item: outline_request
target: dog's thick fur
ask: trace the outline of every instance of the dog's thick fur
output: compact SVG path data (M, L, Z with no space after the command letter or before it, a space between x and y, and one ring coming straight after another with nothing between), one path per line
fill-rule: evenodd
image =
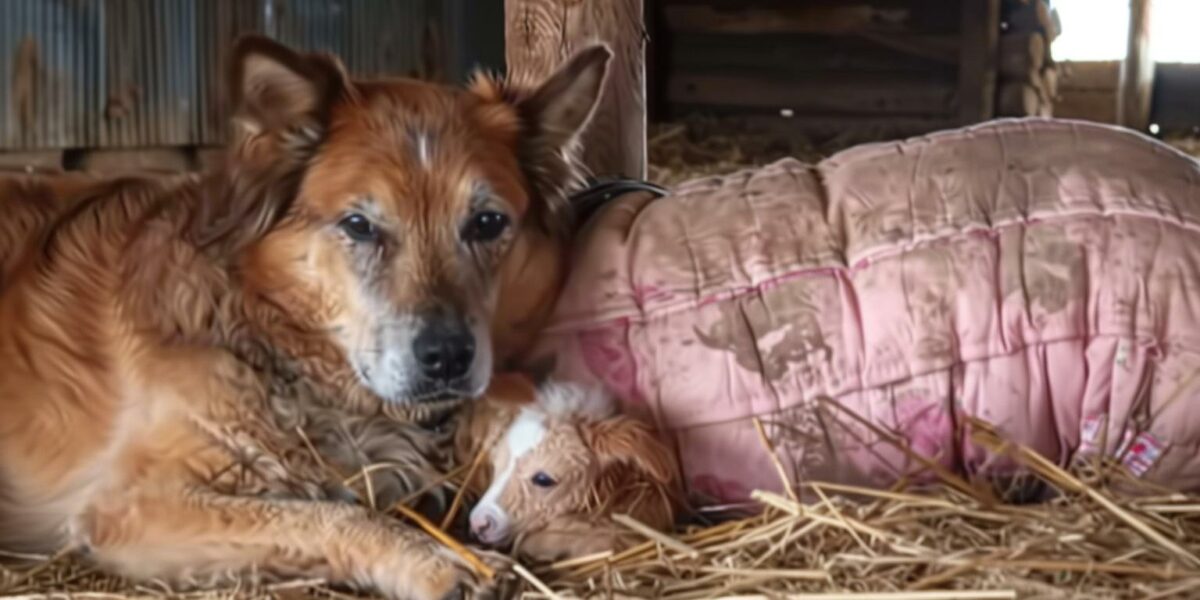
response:
M371 430L421 401L475 395L486 385L494 363L517 351L538 324L523 317L542 314L560 273L553 250L562 240L564 192L574 183L574 143L595 107L610 55L602 46L581 52L539 88L520 90L483 76L465 91L405 80L351 81L334 57L299 54L261 37L239 41L232 67L236 132L225 164L210 175L157 180L19 177L0 181L0 505L0 548L42 552L77 546L108 570L134 577L205 583L227 574L303 575L370 589L398 598L440 598L476 582L455 556L421 534L346 501L333 465L354 460L311 453L311 438L372 437ZM413 365L414 336L430 322L457 322L468 328L477 348L467 373L453 381L424 378ZM482 210L509 226L496 236L471 233ZM388 455L388 448L355 447L340 452Z

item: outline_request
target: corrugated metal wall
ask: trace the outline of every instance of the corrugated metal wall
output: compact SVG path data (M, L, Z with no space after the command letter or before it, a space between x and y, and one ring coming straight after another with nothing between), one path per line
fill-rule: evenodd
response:
M340 56L352 73L362 76L405 75L459 79L477 64L498 69L503 57L501 22L501 0L0 0L0 150L184 146L216 145L222 142L227 122L224 104L226 59L232 40L241 33L258 31L301 49L332 51Z

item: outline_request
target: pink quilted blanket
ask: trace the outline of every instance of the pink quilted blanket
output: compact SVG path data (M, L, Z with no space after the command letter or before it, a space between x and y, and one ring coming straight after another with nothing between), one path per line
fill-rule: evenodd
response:
M721 501L741 501L754 489L780 489L779 478L753 426L760 416L792 477L884 486L921 467L884 438L898 435L920 454L967 476L1007 468L963 437L963 416L977 416L1061 463L1082 452L1118 455L1136 474L1179 488L1200 489L1200 164L1140 134L1092 124L1047 120L1006 120L899 142L857 146L813 166L787 159L767 167L683 184L662 200L625 195L592 220L577 250L572 273L538 356L555 356L556 376L602 384L672 434L691 490Z

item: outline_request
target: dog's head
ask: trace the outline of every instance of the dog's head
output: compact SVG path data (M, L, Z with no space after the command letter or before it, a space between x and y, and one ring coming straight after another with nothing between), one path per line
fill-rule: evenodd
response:
M603 45L581 51L541 85L522 90L485 76L463 89L409 80L351 81L335 57L297 53L263 37L241 39L235 51L232 75L236 137L229 164L235 199L225 218L206 220L210 243L241 245L237 267L247 291L288 315L289 327L300 326L315 344L336 347L362 384L384 400L401 403L451 396L474 396L485 390L493 365L492 322L498 300L501 272L530 240L555 240L565 225L565 193L579 178L573 162L578 138L597 104L611 54ZM242 189L264 184L279 192L264 193Z

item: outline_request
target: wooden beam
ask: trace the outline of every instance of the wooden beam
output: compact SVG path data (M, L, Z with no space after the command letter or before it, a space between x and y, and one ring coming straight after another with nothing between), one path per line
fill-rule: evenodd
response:
M1018 5L1007 15L1008 31L1012 33L1026 33L1035 32L1042 33L1048 42L1053 42L1061 33L1061 28L1056 15L1056 11L1051 10L1046 0L1028 0Z
M1127 54L1121 65L1117 103L1117 112L1120 125L1144 132L1149 125L1155 65L1150 50L1150 15L1152 0L1130 0L1130 15Z
M1012 117L1038 116L1043 114L1043 98L1036 86L1030 83L1018 81L1003 82L999 87L996 107L997 116Z
M800 33L831 34L876 31L903 30L910 14L907 9L881 9L866 3L835 6L799 6L783 8L740 7L736 9L725 9L704 5L668 5L665 9L668 25L674 31L692 33L758 34L767 33Z
M941 46L945 51L923 53L898 49L904 40L917 40L918 36L907 36L884 34L870 36L816 36L785 34L733 35L717 34L673 34L663 76L651 81L651 85L685 71L713 74L723 73L735 75L800 81L826 75L849 76L860 71L869 76L882 74L938 76L948 82L957 82L958 37L937 35L919 36L927 42L926 49ZM934 53L947 59L933 58Z
M1120 65L1120 61L1100 61L1096 62L1063 62L1064 70L1061 87L1076 90L1095 90L1113 93L1118 89Z
M961 0L961 59L959 65L959 119L964 125L992 119L995 114L995 102L997 81L998 45L1000 29L1000 0Z
M1060 91L1059 97L1054 106L1054 113L1056 117L1091 121L1109 124L1116 124L1117 118L1113 91L1082 90L1066 89Z
M1007 33L999 38L998 73L1001 79L1027 81L1032 81L1031 76L1036 78L1045 65L1047 56L1047 46L1045 38L1041 32Z
M524 81L541 81L576 50L597 42L607 42L614 54L603 96L591 125L583 137L584 165L596 175L644 178L646 170L646 140L645 33L643 22L643 0L505 0L505 34L508 77Z
M899 52L949 65L957 66L960 59L960 38L952 34L873 33L867 32L859 35L864 39Z

